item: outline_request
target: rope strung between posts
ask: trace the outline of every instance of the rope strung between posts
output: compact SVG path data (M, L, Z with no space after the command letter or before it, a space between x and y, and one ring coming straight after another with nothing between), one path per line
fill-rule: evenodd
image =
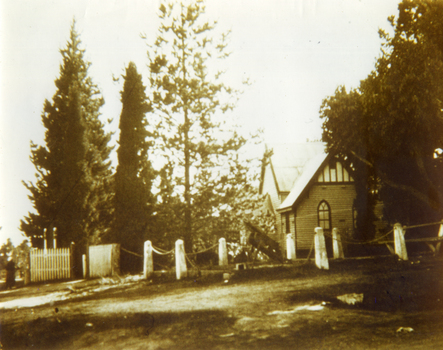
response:
M363 242L350 239L350 240L345 239L341 238L340 241L345 243L352 244L368 244L379 241L392 233L394 230L392 229L384 235L373 240L365 241ZM422 227L437 225L439 224L441 225L443 224L443 220L438 222L418 225L408 226L403 226L403 230ZM315 237L314 237L307 257L305 262L302 264L304 265L308 263L315 244ZM333 240L335 240L339 241L339 239L338 238L334 238L331 234L327 233L324 233L324 235L329 237Z
M385 234L375 239L366 241L358 241L351 238L345 238L341 237L340 241L343 243L360 245L364 245L368 244L375 243L385 238L392 233L393 233L393 229L391 230ZM423 224L408 226L404 226L402 227L404 230L416 228L425 227L436 225L440 225L443 224L443 221L438 221L440 222L435 222L431 223ZM338 238L334 238L331 234L325 232L324 235L333 239L334 240L339 240Z
M439 224L443 224L443 221L439 221L439 222L430 223L426 224L415 225L409 226L403 226L403 229L409 229L422 227L431 226Z
M192 255L195 255L203 253L213 249L219 245L217 243L212 246L208 248L198 252L196 252L185 254L190 256Z
M163 253L161 250L163 249L158 248L156 248L152 246L152 250L156 253L160 255L168 255L174 253L175 249L173 249L169 251L165 251L163 250Z
M152 246L155 247L153 248L161 252L161 253L165 253L168 252L164 249L157 247Z
M315 236L312 241L312 242L307 258L303 265L307 264L310 260L310 257L314 247L315 241Z
M394 231L392 230L391 230L385 234L384 235L372 240L365 241L361 241L355 240L351 238L345 238L341 237L340 239L336 238L333 237L332 234L330 234L326 232L324 232L324 235L332 239L333 240L341 241L343 243L359 245L365 245L377 242L391 234Z
M160 255L166 255L170 254L174 252L174 249L172 249L171 251L165 252L167 251L161 252L156 249L160 249L161 248L154 249L156 248L152 247L152 250L156 253ZM128 253L136 256L139 257L143 258L143 255L138 254L134 252L128 250L122 247L121 246L121 250L122 250Z
M188 257L188 254L185 254L185 257L187 260L192 266L194 268L198 270L199 270L198 266Z
M128 253L136 256L139 257L143 258L143 255L138 254L130 251L122 247L121 246L121 250L122 250Z
M368 242L372 242L377 241L385 237L394 231L392 230L386 234L380 237L375 240L367 241L363 242L357 241L348 241L341 239L340 241L343 242L351 244L368 244ZM307 258L303 265L309 263L310 259L315 243L315 236L314 236ZM329 237L333 239L331 240L335 240L339 241L339 240L338 238L335 238L331 235L327 233L324 233L324 235Z

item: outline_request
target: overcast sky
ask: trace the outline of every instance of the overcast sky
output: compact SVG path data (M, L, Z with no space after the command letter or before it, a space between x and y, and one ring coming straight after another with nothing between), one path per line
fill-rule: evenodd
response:
M388 16L397 14L397 0L210 0L207 4L207 19L217 19L219 29L232 31L229 49L233 53L228 60L229 74L234 83L248 77L253 84L246 88L234 113L246 130L263 129L266 143L287 142L303 142L307 139L321 139L321 122L318 112L323 99L333 94L337 86L356 87L374 68L375 59L380 55L379 28L389 30ZM1 2L1 32L0 187L0 244L10 237L16 245L24 239L18 229L20 221L32 208L27 191L20 181L34 181L35 168L29 159L31 141L43 145L44 129L40 120L44 99L51 100L55 92L54 80L58 77L61 60L60 49L65 47L73 18L75 18L87 61L91 61L90 75L101 90L106 103L101 111L104 119L115 118L109 129L116 130L121 109L120 94L123 82L114 82L112 77L121 75L130 61L135 62L147 85L146 56L146 44L140 37L140 33L146 33L149 39L154 40L159 23L157 15L159 0L74 0L16 0Z

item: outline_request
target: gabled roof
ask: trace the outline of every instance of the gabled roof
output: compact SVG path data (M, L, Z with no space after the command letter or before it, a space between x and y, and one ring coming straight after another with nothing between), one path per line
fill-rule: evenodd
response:
M272 149L273 153L271 157L270 162L276 184L277 190L280 192L290 192L298 178L304 173L304 169L308 162L320 154L325 154L325 144L321 142L309 142L307 143L281 144L270 144L266 146L268 150Z
M324 163L328 160L328 155L324 152L317 155L308 162L305 166L301 175L297 179L294 184L289 194L282 204L276 210L281 211L291 208L294 204L300 197L303 192L308 186L316 174L318 170L322 168Z

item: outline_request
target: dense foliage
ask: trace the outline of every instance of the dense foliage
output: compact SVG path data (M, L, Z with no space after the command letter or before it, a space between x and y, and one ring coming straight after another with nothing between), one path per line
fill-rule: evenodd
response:
M216 27L216 23L207 23L203 18L205 7L203 1L198 0L187 6L181 4L161 4L160 9L161 24L157 39L148 52L153 111L159 118L158 123L157 156L164 158L163 167L160 171L160 188L158 209L156 214L164 224L160 229L162 236L172 240L180 237L185 240L186 251L192 249L194 239L200 238L206 241L214 241L219 234L227 235L232 228L227 223L227 218L231 216L239 197L249 195L252 189L249 183L249 161L241 156L241 151L247 140L236 132L235 126L226 116L225 112L232 110L238 97L238 92L225 85L222 80L223 74L217 70L218 62L228 56L226 49L227 34L223 34L217 39L212 36Z
M384 205L384 217L389 223L415 224L441 220L443 212L442 154L443 144L443 24L443 2L430 0L416 1L405 0L400 3L398 16L388 18L395 32L391 38L384 30L379 32L384 41L381 57L376 62L375 70L360 84L359 88L348 91L343 87L338 88L335 95L325 99L321 108L321 116L324 120L323 129L323 140L328 143L328 151L341 155L343 159L353 166L358 174L364 175L363 182L359 184L359 214L360 230L367 230L367 223L372 221L370 210L376 199L371 195L377 194Z
M88 76L89 63L84 60L84 51L80 49L80 41L73 25L67 47L61 51L63 62L60 68L60 76L55 82L57 89L52 101L45 101L42 118L46 130L44 147L31 143L31 159L37 171L35 183L25 183L35 210L21 221L21 230L33 240L33 246L43 246L42 239L47 238L50 246L55 234L60 247L68 246L72 241L83 250L88 244L107 243L120 243L124 251L141 253L144 241L148 239L158 246L170 249L178 238L184 239L186 251L190 252L197 241L206 245L214 243L222 236L232 242L239 240L244 218L270 230L275 228L273 218L261 216L262 199L258 194L257 180L261 161L246 155L245 146L256 143L257 135L240 136L231 114L240 93L224 84L219 62L230 55L226 52L227 34L221 34L217 40L210 35L216 32L216 23L208 23L203 18L205 9L203 1L198 0L186 5L181 3L160 5L160 17L162 21L157 38L148 50L150 88L148 94L135 64L130 63L126 69L121 97L122 107L119 123L119 134L116 172L112 174L109 157L112 150L108 145L111 135L104 132L99 111L104 102L97 87Z
M108 159L111 149L108 145L111 136L104 132L99 110L104 102L97 87L88 75L89 63L84 60L84 51L80 49L80 41L73 24L71 28L70 37L66 47L60 51L62 55L62 63L60 67L60 76L55 82L57 90L51 102L46 100L43 107L42 122L46 129L44 147L31 143L31 159L37 171L35 184L31 182L24 184L30 192L30 197L36 213L30 213L21 223L21 229L27 236L32 238L34 247L42 245L38 240L46 236L51 243L54 230L60 247L67 247L72 242L82 246L99 242L100 236L109 229L109 205L107 201L112 194L110 163Z
M137 251L141 252L144 240L153 239L150 235L152 228L152 216L154 200L151 190L154 177L154 172L148 157L148 151L152 144L152 134L148 130L148 122L145 114L151 110L148 102L141 76L137 71L135 64L131 62L126 69L123 88L121 94L122 110L119 123L120 132L119 139L119 146L117 150L118 164L115 175L115 194L113 202L114 213L111 233L106 240L115 243L120 243L122 247L131 251Z

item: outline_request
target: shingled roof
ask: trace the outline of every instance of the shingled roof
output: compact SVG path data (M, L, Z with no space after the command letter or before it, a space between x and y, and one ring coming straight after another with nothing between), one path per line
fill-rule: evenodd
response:
M325 153L315 155L311 160L309 160L306 164L301 175L297 178L289 194L284 201L277 210L280 211L291 208L298 199L305 189L309 184L313 178L316 173L325 161L328 155Z
M277 187L279 192L290 192L299 178L301 177L305 170L307 164L318 155L324 155L326 158L325 148L325 144L321 142L310 142L306 143L282 144L271 144L267 145L267 149L273 151L270 161Z

